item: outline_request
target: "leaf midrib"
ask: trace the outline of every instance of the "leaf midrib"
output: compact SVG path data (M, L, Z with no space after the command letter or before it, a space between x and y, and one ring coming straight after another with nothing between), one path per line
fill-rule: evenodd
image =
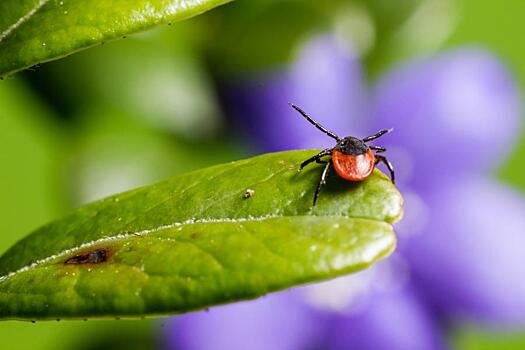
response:
M191 219L181 222L177 222L166 225L161 225L157 227L135 232L126 232L104 237L69 248L52 255L36 261L0 277L0 283L11 277L23 272L36 268L46 263L71 254L77 251L106 242L116 241L134 237L141 237L151 233L186 225L213 223L236 223L255 222L268 220L276 218L299 218L303 217L307 218L316 217L309 215L266 215L259 217L233 218L221 218ZM385 221L374 218L366 217L352 217L337 215L322 215L318 217L327 217L342 218L356 220L363 220L383 223L387 225L392 225Z
M0 44L23 24L30 20L37 12L49 2L49 0L39 0L35 7L34 7L28 11L28 13L18 19L15 23L10 26L0 34Z

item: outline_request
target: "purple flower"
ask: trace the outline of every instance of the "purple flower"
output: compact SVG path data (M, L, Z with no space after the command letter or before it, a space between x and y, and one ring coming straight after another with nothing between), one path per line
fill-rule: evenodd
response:
M425 60L407 63L382 77L370 94L364 85L362 71L358 58L338 48L330 37L318 37L305 46L295 63L288 71L224 84L223 99L237 126L258 150L269 151L296 148L325 148L333 142L303 120L286 104L290 101L298 104L324 125L338 134L362 137L380 128L395 127L395 132L376 142L389 147L388 155L397 167L402 191L406 198L405 219L398 227L400 246L396 254L367 271L321 284L298 288L255 301L227 306L175 318L168 328L168 347L184 349L349 349L446 349L445 324L464 321L483 323L525 325L525 278L522 267L525 262L525 235L521 233L525 223L525 201L520 195L488 178L488 171L497 167L516 139L520 123L519 95L510 76L496 58L483 50L461 49Z
M322 335L321 329L318 325L319 320L311 309L306 308L288 293L270 295L255 302L242 302L230 305L213 308L208 312L199 312L185 315L172 319L168 327L169 331L166 339L168 346L191 350L222 349L243 349L264 350L268 349L283 350L298 348L308 349L313 344L319 343Z
M457 175L468 173L477 173L496 167L516 140L520 124L520 104L519 95L514 83L507 72L495 57L488 53L477 49L462 49L437 56L428 60L408 63L385 76L378 84L374 94L373 113L376 128L387 126L396 128L394 133L380 141L387 146L392 146L391 160L398 165L400 182L416 184L420 188L426 188L429 181L452 180Z
M482 177L472 176L442 188L430 189L425 193L428 209L432 214L423 232L412 237L403 249L411 264L415 281L430 303L438 307L440 312L449 318L487 323L494 325L525 325L525 269L521 268L525 265L525 202L522 197L509 188Z
M351 349L383 349L396 350L419 349L445 349L444 341L439 336L435 322L413 291L408 287L401 290L384 291L372 294L364 310L356 314L337 314L334 318L327 331L327 348L336 350Z

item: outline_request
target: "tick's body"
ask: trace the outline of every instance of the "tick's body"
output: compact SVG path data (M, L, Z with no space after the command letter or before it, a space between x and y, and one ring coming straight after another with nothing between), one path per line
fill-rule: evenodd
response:
M334 147L325 149L316 155L303 162L300 167L301 171L307 165L313 162L321 163L325 165L321 178L314 195L313 205L315 206L321 188L325 183L330 170L335 169L336 173L343 179L354 182L363 181L371 175L375 167L379 162L383 162L387 167L390 173L392 182L396 181L392 164L383 155L376 155L373 151L377 153L386 152L385 148L378 146L368 146L366 143L378 138L392 130L390 129L381 130L374 135L361 139L350 136L343 138L339 137L316 122L301 109L293 104L289 104L311 123L324 133L335 139L337 143ZM327 156L331 156L331 161L321 160Z

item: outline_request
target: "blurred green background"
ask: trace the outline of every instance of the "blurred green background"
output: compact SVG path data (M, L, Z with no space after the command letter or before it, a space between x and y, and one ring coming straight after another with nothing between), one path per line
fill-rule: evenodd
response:
M2 252L34 228L87 201L186 171L239 158L250 153L250 145L229 129L218 105L214 83L221 77L233 77L263 70L277 69L290 61L299 43L314 33L329 31L351 38L364 58L370 80L399 60L466 44L480 45L494 52L509 66L525 92L525 47L523 17L525 2L518 0L508 0L497 3L468 0L453 0L291 1L258 0L234 2L191 20L128 37L19 74L0 83L0 194L0 248ZM157 347L164 320L121 321L38 322L34 324L10 321L0 323L0 338L4 349L144 349ZM525 334L509 331L491 332L467 327L452 332L451 339L458 349L525 349ZM525 163L525 135L498 175L506 182L525 192Z

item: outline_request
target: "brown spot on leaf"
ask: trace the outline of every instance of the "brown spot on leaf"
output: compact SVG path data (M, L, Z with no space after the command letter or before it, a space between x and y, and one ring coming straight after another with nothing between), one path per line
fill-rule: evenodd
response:
M195 232L193 233L192 233L190 237L194 240L198 238L198 234L199 233Z
M105 248L97 248L99 249L92 250L78 254L65 260L64 264L71 264L75 265L82 264L97 264L107 262L109 255L109 250Z

